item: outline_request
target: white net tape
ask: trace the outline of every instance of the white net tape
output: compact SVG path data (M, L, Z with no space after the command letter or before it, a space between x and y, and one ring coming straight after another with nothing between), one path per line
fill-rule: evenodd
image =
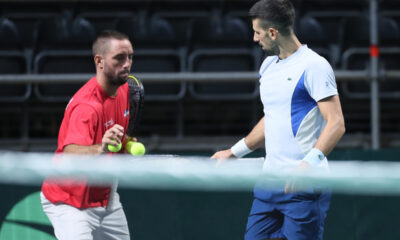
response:
M389 162L377 161L373 162L351 161L330 161L330 171L322 171L317 169L313 171L280 173L262 171L263 158L249 158L237 160L231 160L217 166L216 161L205 157L185 157L166 155L150 155L136 158L130 155L117 155L111 156L107 155L97 156L65 155L56 157L52 154L2 152L0 156L0 182L14 184L31 184L40 185L45 178L51 176L64 177L85 178L93 184L100 184L109 183L117 179L119 187L136 188L195 190L219 190L223 191L238 190L251 191L256 182L262 181L267 187L272 187L290 180L306 184L327 186L335 192L348 193L385 195L383 194L400 195L400 162Z

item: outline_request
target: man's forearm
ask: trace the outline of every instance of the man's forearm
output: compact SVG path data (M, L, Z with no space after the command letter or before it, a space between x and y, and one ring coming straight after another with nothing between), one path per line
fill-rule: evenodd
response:
M246 145L252 150L255 150L261 147L265 144L264 125L264 116L255 126L250 133L246 136L245 141Z
M332 122L332 121L327 123L327 124L323 130L315 146L315 148L317 148L323 152L325 156L329 154L333 149L339 141L343 135L345 131L344 123L339 119Z
M333 96L319 102L318 103L319 108L323 116L326 121L326 124L317 141L315 148L316 148L323 152L325 156L331 152L345 132L345 125L340 103L339 96Z
M104 151L101 144L97 144L88 146L74 144L70 144L70 145L65 146L63 150L64 153L81 154L95 154L93 155L104 153Z

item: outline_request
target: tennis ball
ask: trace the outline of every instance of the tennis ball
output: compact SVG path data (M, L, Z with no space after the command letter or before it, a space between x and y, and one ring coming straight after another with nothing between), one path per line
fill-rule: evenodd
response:
M128 152L135 156L141 156L145 154L145 147L142 143L138 142L134 142L130 141L126 144L126 148Z
M107 147L110 152L118 152L120 151L122 147L122 143L118 143L120 144L117 146L110 144L109 143Z

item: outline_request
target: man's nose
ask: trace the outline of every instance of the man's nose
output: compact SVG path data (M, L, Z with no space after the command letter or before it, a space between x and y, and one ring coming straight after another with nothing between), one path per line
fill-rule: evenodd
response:
M257 36L256 35L255 33L253 36L253 40L254 42L258 42L259 40Z
M124 69L130 69L131 63L132 65L132 60L129 58L127 58L124 63L123 66Z

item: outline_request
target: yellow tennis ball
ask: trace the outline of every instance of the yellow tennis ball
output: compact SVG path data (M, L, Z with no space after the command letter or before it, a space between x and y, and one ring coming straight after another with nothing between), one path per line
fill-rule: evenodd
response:
M127 145L128 152L135 156L141 156L145 154L145 147L142 143L138 142L131 142L131 141L127 143L128 147Z
M120 144L117 146L110 144L109 143L107 147L110 152L118 152L120 151L122 147L122 143L118 143Z

